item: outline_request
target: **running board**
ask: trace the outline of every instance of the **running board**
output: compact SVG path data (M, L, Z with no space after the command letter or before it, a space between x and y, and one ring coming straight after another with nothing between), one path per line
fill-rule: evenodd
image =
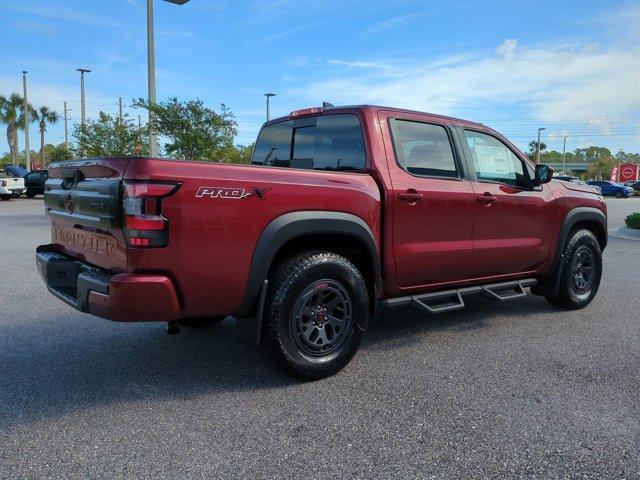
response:
M502 302L522 297L527 295L525 288L533 286L537 284L537 279L525 279L520 280L491 284L475 286L452 290L420 294L412 296L394 298L383 300L378 304L382 307L387 308L409 305L415 307L433 314L449 312L465 308L465 304L463 298L474 295L482 295L490 299L497 301Z

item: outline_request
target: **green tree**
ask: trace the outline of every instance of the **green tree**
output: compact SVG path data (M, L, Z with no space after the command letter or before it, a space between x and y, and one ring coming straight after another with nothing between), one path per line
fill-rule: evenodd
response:
M219 160L225 163L248 164L251 162L251 157L253 152L254 144L247 146L237 145L233 145L228 149L224 150L222 158Z
M164 150L167 155L184 159L205 160L222 160L234 149L233 140L237 132L237 124L232 113L223 103L218 112L204 106L203 102L199 100L192 100L184 102L178 101L175 97L163 102L153 104L141 98L133 102L134 107L147 109L152 116L157 134L169 140L164 146Z
M46 164L45 151L45 135L47 123L54 125L58 121L59 117L57 113L46 106L40 106L36 111L36 120L39 124L40 138L40 157L42 168L45 168Z
M118 118L101 111L97 119L89 119L84 128L79 124L75 124L72 135L76 143L74 152L77 156L98 157L119 157L148 155L148 129L144 126L138 127L126 114L122 122Z
M620 162L621 163L640 163L640 154L636 153L627 153L622 150L619 150L617 154L615 156L616 160Z
M9 146L12 163L18 164L19 149L18 144L18 131L24 128L23 103L23 98L17 93L13 93L8 97L0 96L0 123L7 125L6 131L7 141ZM35 113L29 105L30 121L33 121Z
M587 176L590 178L594 178L600 180L607 180L610 178L612 170L617 163L617 162L613 157L609 156L608 158L603 158L599 160L592 162L587 171Z
M612 158L612 154L610 150L603 147L591 146L586 148L576 149L574 153L577 158L577 161L589 163L598 161L604 159Z
M73 155L71 149L66 147L65 143L61 143L53 148L49 154L49 161L52 162L72 159Z
M528 154L529 158L535 161L537 157L538 145L538 144L537 140L534 140L529 143L529 150ZM540 142L540 150L541 156L548 146L542 142Z

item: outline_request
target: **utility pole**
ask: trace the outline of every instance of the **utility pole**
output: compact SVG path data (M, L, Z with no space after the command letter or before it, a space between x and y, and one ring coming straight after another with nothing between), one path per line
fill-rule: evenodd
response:
M276 94L274 93L265 93L266 101L266 121L268 122L270 119L270 98L276 96Z
M562 155L563 161L563 167L562 172L563 176L565 174L566 158L566 144L567 136L564 136L563 145L563 157Z
M540 164L540 154L541 136L541 131L545 130L547 128L543 127L538 129L537 148L536 164Z
M64 119L65 139L65 148L68 152L69 148L68 139L68 112L67 103L68 102L64 101Z
M85 154L84 142L84 138L86 123L86 113L85 96L84 77L85 73L89 73L92 71L88 69L78 68L77 70L81 75L81 119L82 142L81 152L83 157Z
M25 152L26 170L31 171L30 151L29 132L30 115L27 94L27 79L26 77L27 71L22 71L23 75L23 114L24 120L25 142Z
M119 121L121 127L123 124L123 108L122 97L119 97Z

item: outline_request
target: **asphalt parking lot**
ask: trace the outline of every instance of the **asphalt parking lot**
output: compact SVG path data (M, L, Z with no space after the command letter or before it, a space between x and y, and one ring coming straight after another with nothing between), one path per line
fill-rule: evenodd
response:
M319 382L298 384L234 337L231 319L209 329L167 336L161 324L117 324L80 314L48 294L34 268L34 249L50 237L41 199L0 202L0 453L0 478L311 478L640 478L640 242L612 237L604 255L604 274L600 293L585 311L561 312L534 295L505 305L474 297L467 310L431 318L407 309L386 312L372 326L357 358L340 374ZM640 198L610 201L610 231L618 227L627 213L640 210Z

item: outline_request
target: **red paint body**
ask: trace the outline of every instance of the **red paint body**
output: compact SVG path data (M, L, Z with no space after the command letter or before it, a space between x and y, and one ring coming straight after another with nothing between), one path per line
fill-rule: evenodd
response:
M451 118L401 110L367 106L331 109L331 113L357 113L363 128L367 158L367 170L357 173L331 172L298 169L150 159L100 160L119 179L180 182L180 189L162 202L162 214L169 220L168 246L161 248L127 248L122 230L84 232L82 225L60 219L53 219L53 242L67 253L106 270L123 274L113 277L109 299L93 294L90 299L91 313L116 320L173 320L177 318L235 314L241 309L254 250L261 233L272 220L286 213L309 210L343 212L359 217L369 226L379 251L382 279L381 297L389 298L416 292L548 274L557 245L560 226L568 211L577 206L595 207L606 213L605 202L590 189L558 182L542 185L541 191L523 191L495 183L415 177L396 164L387 118L392 117L430 122L455 127L468 127L494 135L510 145L502 136L484 126ZM220 193L224 189L244 189L247 195L257 188L264 192L264 200L254 196L245 199L223 198L243 194L235 191ZM398 196L408 192L422 194L422 200L414 203ZM497 198L489 207L476 199L486 192ZM50 169L51 178L60 178L60 169ZM513 147L519 158L527 158Z

